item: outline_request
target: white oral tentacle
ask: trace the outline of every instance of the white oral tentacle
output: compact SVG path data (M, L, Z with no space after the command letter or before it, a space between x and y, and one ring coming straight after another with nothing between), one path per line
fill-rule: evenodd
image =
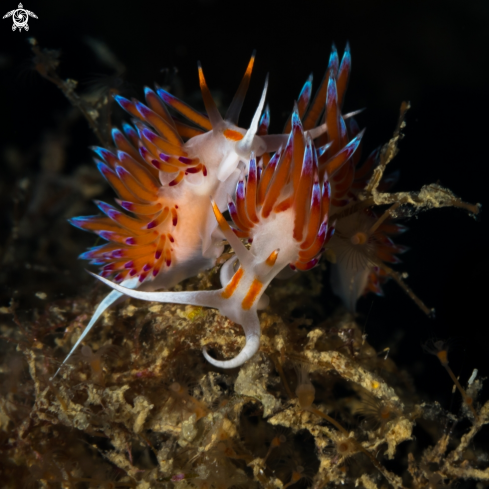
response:
M124 295L124 294L116 290L113 290L101 301L94 313L90 321L76 342L55 373L49 380L53 380L75 351L88 334L99 318L111 305ZM122 282L127 290L138 285L138 277L134 277Z

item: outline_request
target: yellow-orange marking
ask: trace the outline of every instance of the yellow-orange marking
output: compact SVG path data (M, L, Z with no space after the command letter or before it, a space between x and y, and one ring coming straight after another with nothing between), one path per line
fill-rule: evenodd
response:
M268 266L272 267L275 263L277 259L279 252L279 250L277 249L271 253L265 262Z
M240 267L233 276L231 280L220 295L224 298L227 299L231 297L235 291L244 273L243 269Z
M252 307L263 287L263 283L259 279L255 278L252 283L245 297L242 302L242 307L244 310L248 310Z
M223 131L223 135L229 140L236 141L240 141L244 136L239 132L231 129L227 129Z

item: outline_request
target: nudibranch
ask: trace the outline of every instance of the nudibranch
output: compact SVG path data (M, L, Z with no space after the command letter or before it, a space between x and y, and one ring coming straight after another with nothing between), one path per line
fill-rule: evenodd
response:
M214 218L215 208L221 212L227 208L229 195L234 195L235 188L243 189L243 178L249 179L249 162L260 156L262 168L270 161L270 155L286 144L288 153L292 148L287 135L268 135L269 114L267 109L262 117L267 89L267 81L251 124L247 130L237 126L238 119L248 87L254 62L253 55L241 83L225 117L221 117L206 83L202 69L199 64L199 80L207 115L201 114L160 87L155 90L145 88L146 104L118 96L114 97L120 106L133 117L132 124L123 124L123 130L112 129L114 148L92 148L97 156L95 160L99 170L116 192L121 210L102 202L95 202L105 216L90 216L71 219L72 224L82 229L94 232L109 242L83 253L80 257L102 267L101 277L110 277L125 288L151 291L171 287L181 281L213 266L223 250L223 231ZM64 364L83 340L103 312L124 294L115 289L98 306L91 320L66 358ZM303 116L309 103L310 79L298 99L298 115ZM313 140L326 132L326 124L314 124L300 136ZM276 159L268 171L264 168L264 178L271 178ZM169 109L189 121L190 125L171 115ZM312 106L320 113L323 104L319 101ZM348 150L339 155L339 159L345 160ZM325 173L321 169L319 177L322 181ZM210 196L214 201L214 213L210 203ZM237 206L242 205L238 195ZM129 216L123 210L134 214Z
M392 208L378 218L369 208L355 208L359 201L359 196L365 188L378 161L379 150L373 151L364 163L358 167L361 157L361 132L352 114L343 115L341 111L351 68L351 58L348 44L340 64L337 51L333 45L327 72L316 96L326 106L321 118L320 107L312 108L304 121L304 129L309 129L320 122L326 125L327 131L317 138L316 145L323 146L319 159L330 178L331 190L330 214L335 221L335 233L327 247L328 255L334 259L331 268L331 281L333 292L340 297L345 305L351 312L355 311L356 302L361 295L371 291L382 296L381 284L387 280L386 268L383 262L396 263L400 261L395 255L405 252L407 248L393 243L389 236L407 230L404 226L392 222L391 216ZM379 188L383 191L388 190L396 181L399 174L395 173L384 178Z
M391 214L398 205L393 205L379 217L370 208L356 208L360 202L359 197L364 190L378 162L379 150L374 150L360 167L357 167L361 157L361 148L359 148L348 161L331 179L332 195L331 210L332 216L336 216L336 231L328 246L328 253L335 258L331 266L331 284L334 293L341 298L346 308L353 313L359 297L369 292L383 296L381 285L388 279L386 263L400 263L396 255L406 252L407 247L395 244L389 236L399 234L405 231L406 227L393 222ZM398 171L384 178L378 188L385 192L397 182ZM354 119L350 119L349 124L350 128L349 133L353 136L359 132ZM348 139L342 141L340 137L340 144L348 144Z
M335 144L335 140L346 127L340 111L340 104L347 84L350 65L350 53L346 49L338 74L336 49L332 53L327 73L310 108L311 78L306 82L285 129L286 134L262 138L283 144L270 158L266 151L258 163L255 154L247 161L228 202L228 210L234 226L230 226L223 216L219 205L213 200L212 207L221 232L237 254L224 264L221 270L221 289L210 291L182 292L150 292L142 290L132 290L101 277L96 277L120 293L144 300L205 306L219 309L221 313L243 327L246 339L245 347L234 359L221 361L215 360L204 350L204 355L211 364L223 368L233 368L241 365L255 354L259 347L260 327L257 310L268 303L264 293L271 280L287 266L300 270L308 270L315 267L335 228L329 223L331 196L328 175L334 175L347 163L359 146L364 132L346 135L341 133L343 144ZM244 238L252 241L248 251L240 240ZM325 143L321 148L316 149L315 139ZM326 105L325 116L320 118Z
M235 198L229 200L228 207L235 229L230 226L213 200L212 207L221 232L236 253L221 268L221 289L208 291L166 292L150 292L127 289L102 277L98 278L119 292L143 300L195 305L216 308L223 315L242 326L246 339L246 345L237 356L229 360L220 361L213 358L204 350L204 357L216 367L231 368L240 366L258 351L260 340L260 325L257 310L267 303L263 295L268 285L277 274L289 265L301 270L307 270L316 265L325 246L334 231L329 222L330 190L327 173L318 162L318 154L310 135L304 133L298 111L294 111L292 118L292 129L285 147L275 153L261 173L253 154L249 162L247 179L241 177L236 185ZM239 238L246 238L252 241L249 251ZM238 269L233 270L238 261Z

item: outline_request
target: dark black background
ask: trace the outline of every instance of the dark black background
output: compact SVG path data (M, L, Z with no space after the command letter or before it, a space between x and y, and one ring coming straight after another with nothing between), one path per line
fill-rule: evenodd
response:
M196 62L201 59L210 88L221 90L225 103L232 97L253 49L257 49L257 61L241 125L246 127L257 104L266 72L270 73L269 97L273 131L280 131L286 114L311 70L317 84L326 67L332 42L336 43L341 54L347 40L351 43L353 69L345 106L346 111L367 107L357 122L366 127L365 148L367 152L390 139L402 100L409 100L412 104L400 153L391 166L402 171L397 190L418 190L422 185L438 181L465 200L485 204L487 189L487 89L489 85L489 1L352 1L236 2L212 0L149 3L101 1L70 2L25 0L24 6L39 17L29 21L30 32L11 32L11 18L0 21L0 154L12 146L24 150L40 143L45 128L54 127L60 114L68 108L68 102L54 86L29 70L30 49L25 39L34 35L43 47L62 49L61 76L85 81L96 74L109 72L83 40L88 35L107 44L126 68L125 78L132 88L130 95L142 96L142 86L164 81L163 68L177 68L185 95L192 95L198 88ZM408 282L426 304L437 308L436 320L427 319L394 283L387 284L385 299L368 297L358 303L369 339L378 350L391 346L396 363L406 366L424 392L450 407L451 383L434 357L426 356L420 345L430 338L452 338L451 364L464 383L475 367L483 377L489 375L486 303L488 299L489 242L484 209L476 221L460 209L442 209L423 213L405 222L409 229L398 241L411 247L399 269L410 272ZM40 291L46 281L59 281L59 298L65 293L85 293L93 288L93 280L82 278L84 263L79 262L74 277L40 276L26 270L20 278L7 275L5 302L11 293L28 304L21 285L36 282ZM87 145L97 143L83 120L74 127L65 174L69 174L91 158ZM20 176L2 163L0 176L3 180L2 243L10 231L13 213L8 194ZM16 6L17 0L2 1L2 15ZM39 165L34 159L28 173L34 184ZM85 235L80 238L80 253L89 241ZM66 260L76 260L76 252Z

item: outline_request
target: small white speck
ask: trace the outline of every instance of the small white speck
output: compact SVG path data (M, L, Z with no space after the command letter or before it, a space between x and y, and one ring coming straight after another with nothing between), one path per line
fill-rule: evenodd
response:
M47 298L47 294L43 292L38 292L35 294L39 299L44 300Z

